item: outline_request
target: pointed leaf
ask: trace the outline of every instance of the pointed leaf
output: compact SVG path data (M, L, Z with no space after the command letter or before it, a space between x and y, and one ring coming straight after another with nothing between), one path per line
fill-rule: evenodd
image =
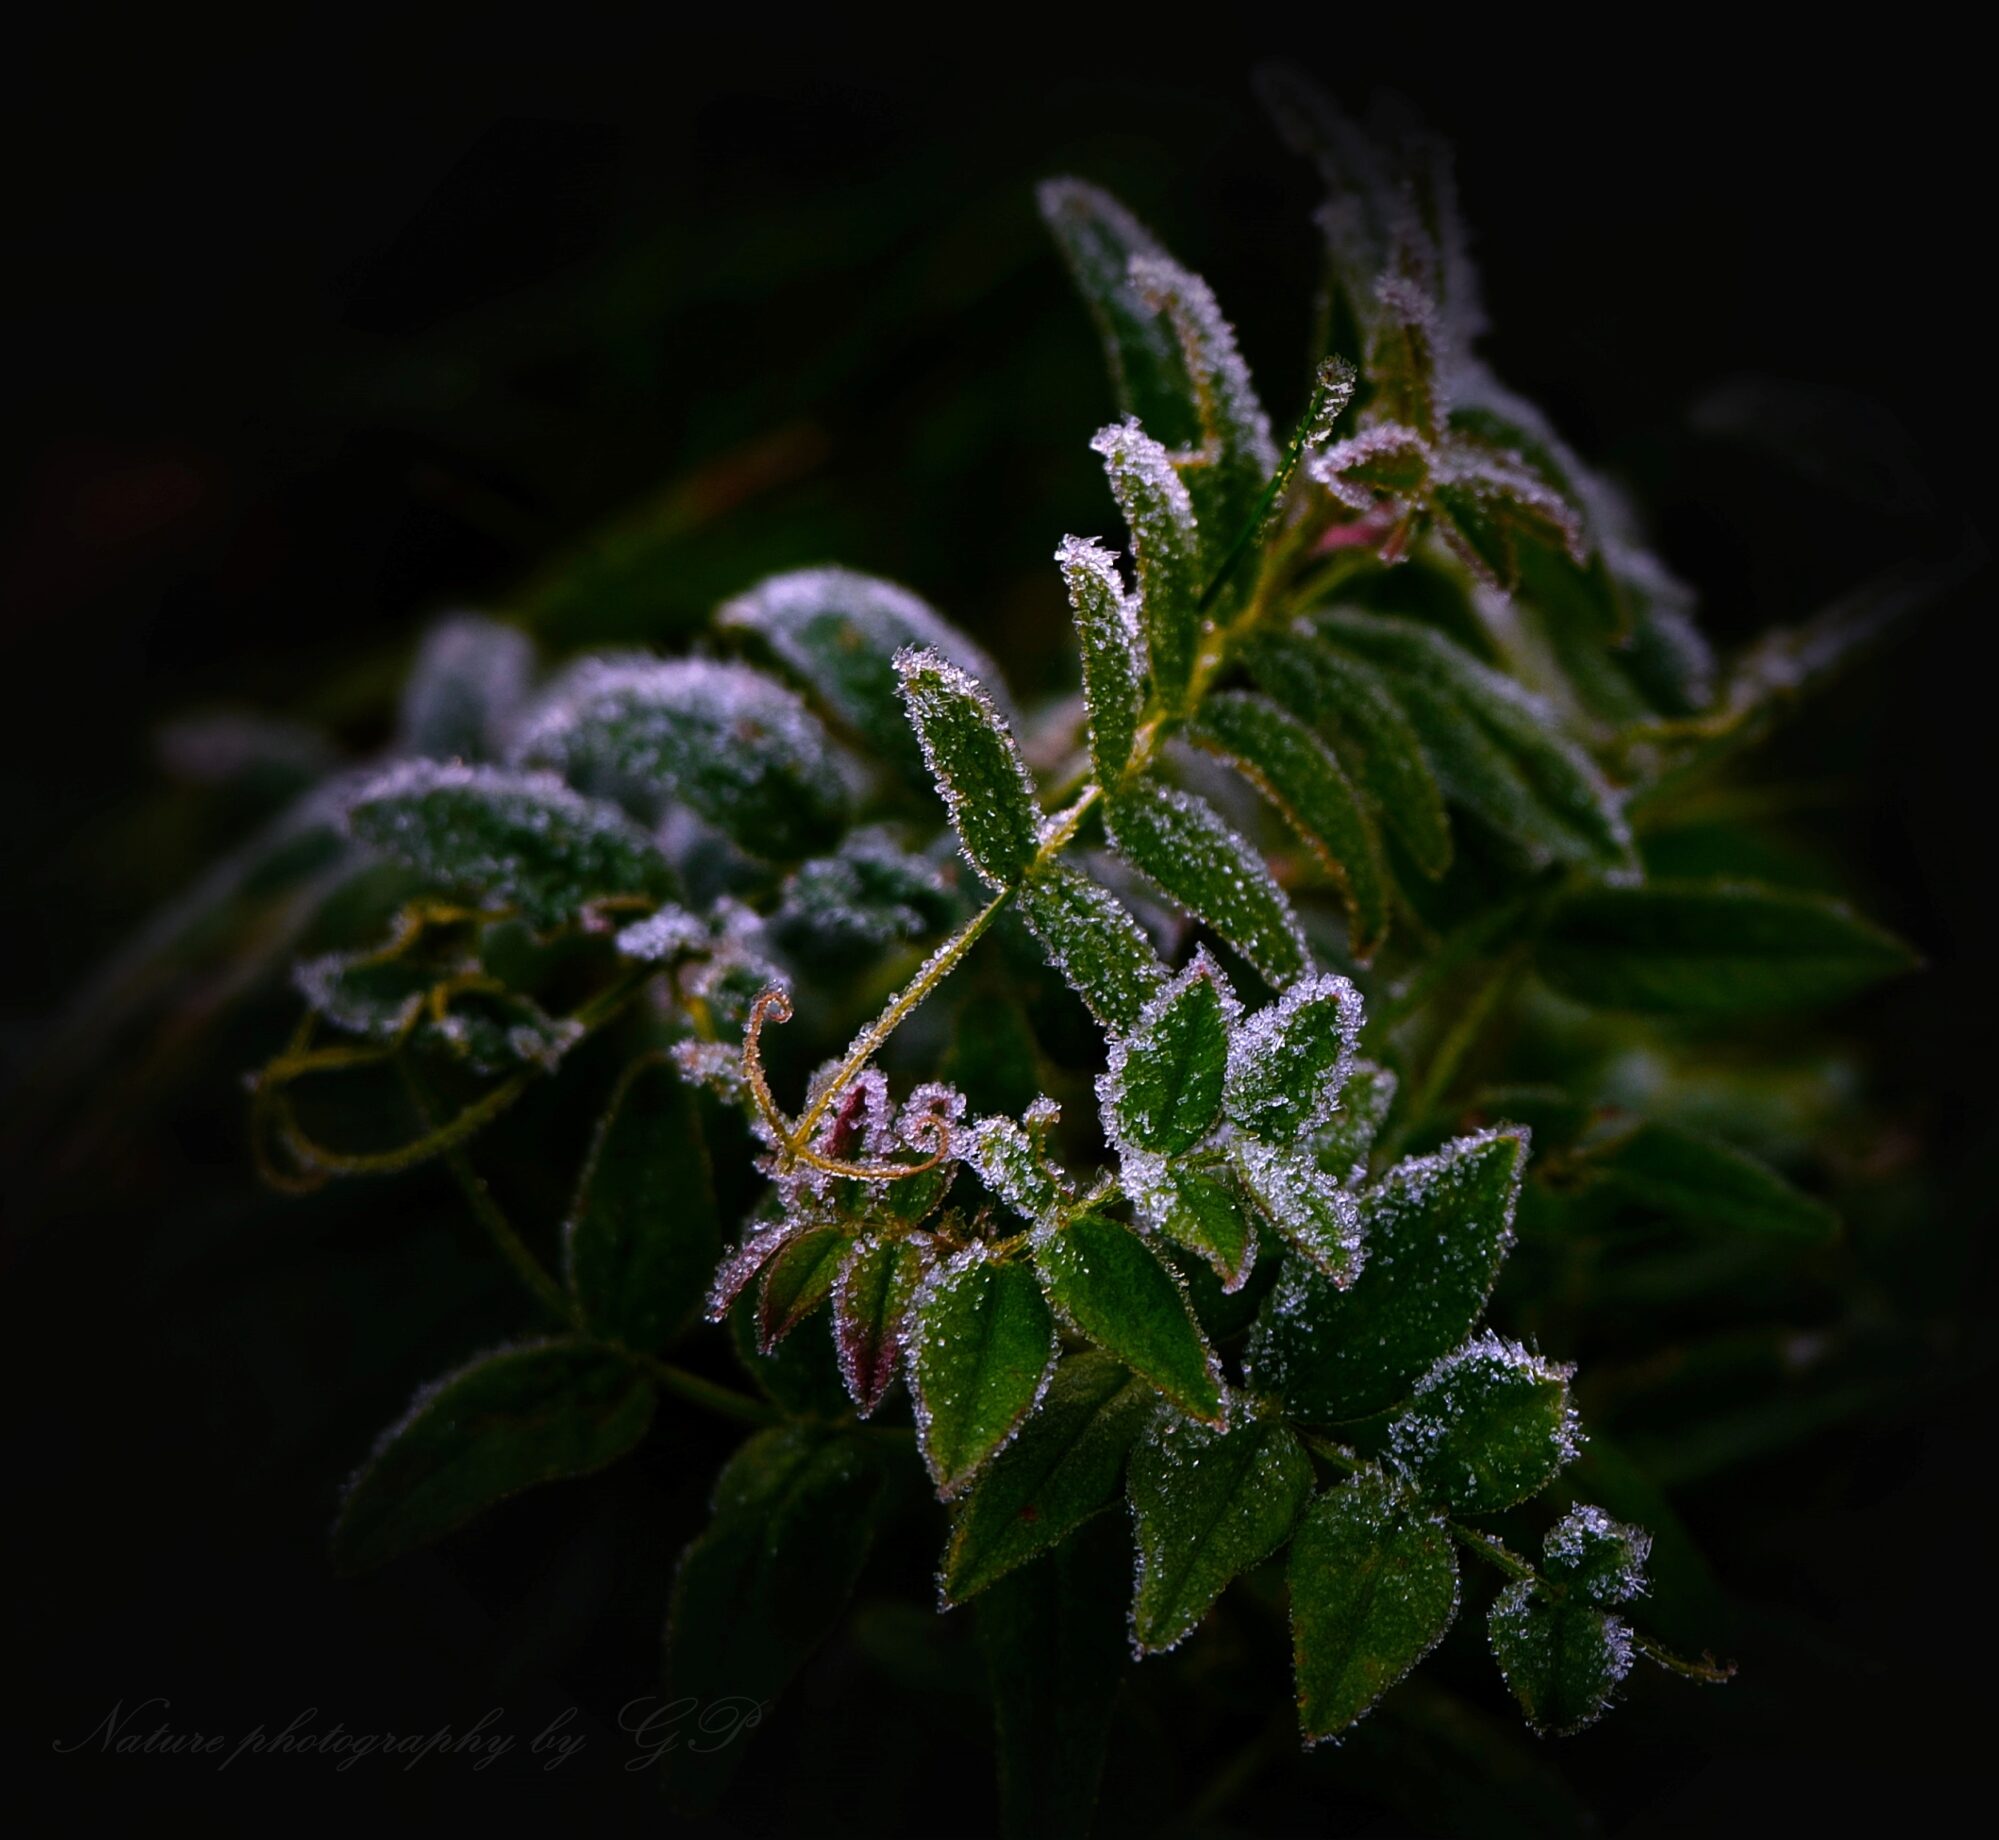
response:
M1337 1111L1311 1135L1314 1156L1320 1168L1347 1187L1356 1187L1365 1181L1368 1157L1394 1102L1398 1083L1394 1073L1372 1061L1356 1058L1339 1093Z
M1359 1207L1354 1196L1315 1163L1306 1145L1278 1146L1239 1136L1232 1147L1233 1165L1246 1190L1282 1237L1334 1287L1352 1286L1361 1272L1366 1253Z
M704 660L605 659L588 661L565 675L528 716L513 746L520 763L557 768L571 783L657 811L671 801L684 804L756 856L798 856L845 814L846 792L829 737L793 691L748 666Z
M995 889L1015 884L1033 861L1038 848L1040 817L1032 783L1014 738L983 687L936 651L910 650L897 654L895 662L904 702L938 790L946 804L968 862Z
M1388 1429L1389 1460L1427 1494L1466 1516L1496 1513L1536 1495L1576 1453L1580 1441L1567 1385L1572 1370L1549 1362L1489 1332L1438 1363L1416 1387L1410 1407Z
M1308 1743L1334 1737L1363 1716L1437 1645L1455 1617L1460 1589L1454 1547L1445 1526L1413 1506L1379 1471L1363 1471L1319 1497L1307 1513L1293 1542L1288 1569L1300 1727Z
M914 1294L933 1260L926 1244L909 1239L864 1239L854 1244L834 1283L834 1333L841 1375L863 1418L876 1410L901 1366Z
M1210 1131L1220 1116L1225 1068L1231 1052L1231 1028L1240 1009L1223 973L1205 951L1197 951L1189 965L1145 1008L1130 1035L1111 1044L1107 1071L1099 1083L1108 1127L1117 1142L1168 1155L1192 1148Z
M1608 1710L1616 1688L1629 1672L1634 1654L1627 1624L1574 1594L1554 1600L1529 1579L1510 1584L1494 1602L1489 1619L1490 1644L1495 1657L1531 1728L1542 1736L1568 1736L1587 1728Z
M1041 1399L1054 1365L1058 1346L1054 1322L1033 1271L1025 1265L992 1260L981 1243L931 1270L920 1284L911 1307L910 1372L924 1457L941 1499L957 1495L1016 1432Z
M1173 1648L1200 1623L1229 1582L1269 1556L1284 1542L1313 1489L1312 1463L1294 1434L1282 1424L1258 1420L1224 1433L1163 1414L1134 1449L1128 1485L1139 1558L1131 1624L1134 1647L1141 1655Z
M1064 1190L1028 1132L1009 1118L982 1119L974 1129L966 1159L984 1186L1024 1219L1037 1222L1065 1199Z
M1363 1016L1361 995L1347 978L1322 973L1293 985L1278 1002L1251 1015L1230 1037L1224 1105L1234 1126L1268 1144L1284 1146L1316 1130L1333 1114L1350 1068Z
M1255 1259L1257 1246L1254 1218L1224 1169L1203 1169L1162 1159L1125 1159L1123 1186L1144 1223L1179 1245L1197 1253L1211 1265L1225 1294L1238 1290L1248 1278Z
M1107 822L1117 849L1173 899L1237 949L1276 989L1288 986L1308 970L1311 956L1297 917L1258 852L1197 795L1143 781L1124 790L1108 803Z
M1100 784L1114 785L1129 761L1145 696L1148 675L1137 602L1124 588L1112 553L1094 541L1066 536L1056 553L1064 578L1081 649L1084 700L1088 717L1092 758Z
M1547 983L1566 996L1595 1006L1661 1014L1732 1016L1833 1003L1915 965L1917 959L1903 943L1840 903L1820 896L1747 884L1653 882L1641 888L1604 887L1580 890L1557 903L1537 946L1537 968Z
M1192 501L1165 448L1134 420L1100 430L1090 445L1104 459L1108 479L1128 529L1137 575L1140 614L1154 691L1169 709L1183 707L1200 644L1203 625L1200 540Z
M635 1061L621 1077L593 1140L565 1229L565 1264L569 1286L592 1332L641 1352L658 1353L698 1315L722 1249L721 1225L696 1100L670 1059L660 1054Z
M617 808L577 795L551 776L431 762L409 762L386 771L358 788L347 806L347 825L355 837L445 888L513 903L536 925L549 926L571 917L591 899L627 894L664 895L674 892L673 872L650 838Z
M1072 1327L1145 1379L1184 1413L1217 1424L1224 1417L1219 1364L1195 1321L1178 1279L1132 1230L1095 1214L1086 1214L1037 1237L1034 1260L1051 1302Z
M1023 921L1048 952L1057 968L1103 1026L1121 1033L1135 1026L1141 1011L1166 981L1166 971L1145 931L1110 891L1084 873L1060 862L1045 866L1022 889L1016 899Z
M1659 1121L1648 1121L1609 1142L1590 1146L1578 1160L1578 1166L1599 1184L1639 1205L1695 1223L1798 1242L1821 1243L1837 1236L1841 1222L1837 1212L1805 1194L1760 1160L1702 1133Z
M1484 1309L1513 1236L1512 1224L1526 1153L1524 1134L1500 1131L1458 1140L1430 1156L1402 1161L1359 1201L1368 1264L1350 1288L1341 1290L1300 1262L1289 1263L1264 1305L1246 1359L1257 1386L1275 1393L1289 1411L1309 1420L1334 1422L1366 1416L1406 1397L1414 1380L1466 1338Z
M1424 874L1439 876L1451 862L1452 843L1442 792L1418 732L1386 677L1360 660L1350 658L1317 641L1290 633L1256 637L1245 649L1244 658L1263 691L1331 743L1343 767L1368 794Z
M758 1345L761 1353L768 1354L804 1319L829 1299L851 1242L844 1229L828 1226L810 1229L787 1242L764 1269L758 1304Z
M759 1432L740 1447L718 1480L711 1524L684 1552L674 1581L666 1640L667 1695L700 1708L704 1731L738 1733L753 1726L836 1624L866 1561L883 1502L884 1478L879 1456L864 1440L799 1425ZM663 1752L669 1794L677 1807L694 1812L714 1805L746 1748L738 1741L677 1744Z
M753 634L792 678L806 696L867 743L869 751L892 762L908 782L920 788L930 783L898 693L894 657L907 648L929 648L996 692L1001 680L989 656L917 596L895 583L836 567L802 569L771 577L719 608L716 618L721 629Z
M1232 762L1266 796L1340 888L1349 912L1349 936L1355 956L1365 963L1382 943L1389 921L1389 888L1373 823L1336 758L1308 728L1270 699L1247 692L1221 692L1205 698L1193 739Z
M963 1603L1012 1570L1066 1539L1075 1529L1115 1501L1126 1453L1141 1428L1157 1410L1157 1393L1108 1356L1093 1350L1069 1356L1057 1369L1041 1408L973 1488L958 1514L943 1564L941 1586L951 1602Z
M388 1430L349 1487L331 1540L335 1565L348 1574L369 1569L446 1535L500 1500L534 1485L599 1470L627 1453L644 1437L656 1402L651 1384L625 1358L583 1341L561 1339L503 1349L472 1362L420 1393L404 1418Z

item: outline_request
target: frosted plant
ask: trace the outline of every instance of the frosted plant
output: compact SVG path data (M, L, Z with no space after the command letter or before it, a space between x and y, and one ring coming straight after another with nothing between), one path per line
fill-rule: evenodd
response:
M1325 180L1323 345L1282 442L1214 295L1118 203L1079 179L1046 186L1042 210L1102 332L1120 412L1094 435L1119 533L1061 539L1047 587L1074 615L1082 702L1030 729L988 657L910 590L834 567L777 575L722 607L707 656L584 658L542 682L524 632L459 615L423 644L391 757L330 776L206 891L222 901L298 862L376 927L295 966L305 1019L252 1085L259 1156L287 1188L441 1159L544 1316L547 1334L471 1363L424 1391L351 1482L333 1538L339 1564L360 1571L444 1535L509 1494L629 1455L661 1413L712 1413L747 1430L674 1584L665 1669L674 1692L772 1701L835 1623L880 1531L948 1503L941 1602L971 1605L991 1662L1009 1831L1076 1831L1096 1752L1064 1745L1066 1816L1047 1822L1048 1647L1088 1541L1130 1533L1131 1584L1101 1676L1194 1639L1215 1616L1288 1619L1301 1738L1339 1739L1468 1615L1485 1614L1499 1670L1536 1732L1573 1732L1603 1714L1637 1660L1712 1679L1644 1634L1647 1535L1574 1491L1635 1491L1624 1469L1592 1464L1558 1310L1484 1321L1516 1239L1555 1264L1621 1209L1779 1245L1825 1239L1834 1217L1746 1150L1607 1105L1609 1074L1585 1061L1553 1089L1506 1083L1518 1042L1542 1069L1590 1010L1705 1022L1834 1001L1908 964L1904 948L1833 899L1741 881L1652 874L1658 816L1883 622L1856 602L1718 667L1625 507L1478 356L1483 317L1445 166L1424 137L1371 138L1282 74L1268 100ZM496 1125L535 1087L608 1078L551 1269L475 1169L543 1154ZM397 1131L345 1148L327 1092L386 1074ZM668 1786L690 1804L719 1794L742 1747L671 1761Z

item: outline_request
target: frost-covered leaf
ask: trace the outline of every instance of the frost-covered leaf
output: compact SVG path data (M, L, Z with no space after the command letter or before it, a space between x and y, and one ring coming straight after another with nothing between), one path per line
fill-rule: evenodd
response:
M1837 1236L1841 1221L1834 1210L1802 1192L1761 1160L1707 1135L1661 1121L1648 1121L1609 1141L1589 1146L1578 1159L1578 1168L1597 1184L1636 1204L1697 1224L1798 1242L1824 1242Z
M983 1185L1010 1208L1028 1221L1039 1221L1066 1199L1064 1188L1031 1135L1011 1119L996 1117L982 1120L974 1127L966 1159Z
M1060 862L1045 866L1022 889L1016 899L1023 920L1050 955L1056 967L1102 1025L1114 1031L1127 1032L1168 977L1153 946L1140 925L1111 892L1082 871Z
M1253 1215L1227 1171L1156 1159L1127 1159L1123 1173L1124 1185L1142 1221L1165 1237L1205 1259L1213 1269L1225 1294L1239 1289L1248 1277L1256 1255L1257 1242Z
M1580 1441L1568 1385L1571 1369L1547 1361L1489 1332L1439 1361L1416 1387L1409 1407L1388 1430L1389 1460L1424 1492L1466 1515L1493 1514L1533 1497L1575 1454Z
M765 1266L758 1298L758 1341L760 1352L767 1354L810 1314L829 1299L851 1243L846 1233L835 1226L813 1228L788 1241Z
M371 948L362 952L326 954L300 961L294 968L294 984L315 1013L337 1028L378 1040L392 1040L406 1033L416 1022L429 989L450 970L422 957L402 954L392 942L390 949Z
M833 854L806 860L790 877L770 926L788 947L829 957L858 954L945 928L958 913L958 901L937 861L905 851L881 828L867 827L850 833Z
M1091 448L1103 457L1109 482L1128 529L1137 575L1139 610L1154 691L1169 710L1183 706L1200 644L1203 623L1200 539L1192 500L1166 449L1135 420L1102 429L1093 439Z
M1536 944L1536 969L1560 993L1594 1006L1651 1013L1727 1017L1836 1002L1917 963L1908 946L1838 902L1819 895L1742 883L1656 882L1637 888L1603 887L1580 890L1558 901Z
M1061 1362L1039 1410L969 1493L958 1513L942 1569L940 1584L949 1601L963 1603L1009 1572L1067 1538L1072 1531L1115 1501L1127 1450L1143 1424L1157 1411L1157 1393L1109 1356L1089 1349Z
M1426 1157L1404 1160L1359 1199L1367 1262L1357 1281L1342 1290L1300 1261L1289 1262L1264 1304L1247 1356L1253 1380L1301 1418L1334 1422L1366 1416L1405 1397L1416 1377L1462 1343L1482 1314L1509 1246L1526 1149L1522 1133L1498 1132L1461 1139Z
M1406 425L1427 438L1439 433L1441 408L1442 328L1435 299L1413 276L1394 274L1383 276L1375 286L1376 305L1363 369L1371 388L1370 412L1386 421Z
M760 1431L741 1446L718 1478L711 1524L682 1554L671 1596L665 1654L667 1695L700 1708L711 1732L729 1731L737 1741L682 1743L662 1752L669 1796L683 1810L710 1808L728 1783L746 1747L739 1734L753 1725L834 1627L862 1571L882 1509L885 1477L879 1455L862 1439L800 1425Z
M480 1078L511 1072L525 1064L551 1070L584 1036L582 1025L571 1019L551 1016L531 999L508 990L468 988L451 992L447 1003L421 1021L414 1038L420 1048L453 1062Z
M348 1487L332 1537L333 1560L344 1573L367 1570L440 1538L502 1499L538 1484L602 1469L638 1444L652 1421L655 1399L651 1384L627 1360L607 1349L573 1338L509 1347L474 1361L420 1393L404 1418L388 1430Z
M921 1283L911 1305L909 1363L924 1458L942 1499L958 1494L1015 1433L1041 1400L1059 1349L1054 1321L1033 1270L1024 1264L994 1260L980 1243L932 1269Z
M1541 1736L1568 1736L1593 1725L1609 1708L1617 1686L1629 1673L1633 1658L1631 1631L1626 1623L1574 1593L1555 1599L1528 1579L1509 1584L1492 1605L1488 1624L1491 1649L1531 1728Z
M1455 1618L1459 1589L1455 1550L1442 1521L1427 1515L1379 1471L1363 1471L1329 1490L1311 1505L1291 1545L1289 1580L1297 1696L1302 1734L1311 1743L1336 1736L1363 1716L1434 1648Z
M1231 1052L1231 1030L1240 1009L1223 973L1203 949L1142 1012L1131 1034L1111 1044L1107 1071L1098 1084L1113 1140L1166 1156L1193 1148L1213 1127L1221 1112L1224 1074Z
M1067 1323L1147 1381L1185 1414L1219 1424L1224 1412L1219 1363L1199 1329L1178 1278L1132 1230L1098 1215L1084 1214L1036 1237L1035 1263L1049 1298Z
M1108 805L1107 822L1118 850L1165 892L1234 947L1277 989L1290 985L1310 967L1310 952L1297 917L1258 852L1198 796L1149 781L1123 789Z
M819 721L790 689L748 666L702 659L607 658L587 661L565 674L527 716L513 745L516 762L555 768L572 783L654 813L674 801L685 805L756 856L784 858L799 855L840 821L846 809L845 784L831 743Z
M1431 442L1418 430L1392 421L1376 423L1358 434L1333 444L1310 462L1308 471L1348 510L1365 513L1382 506L1391 510L1420 504L1429 494L1435 458Z
M533 641L525 633L477 614L456 614L437 623L426 634L402 693L397 736L397 751L440 760L488 761L501 754L507 729L527 699L535 662Z
M1579 1503L1554 1524L1544 1538L1545 1573L1549 1579L1577 1591L1601 1606L1627 1602L1646 1590L1645 1571L1653 1540L1645 1530L1614 1520L1599 1507Z
M1302 1445L1285 1425L1256 1420L1225 1432L1162 1413L1133 1450L1127 1488L1134 1518L1138 1568L1131 1620L1134 1647L1142 1654L1171 1649L1199 1624L1227 1584L1265 1559L1283 1543L1313 1489L1314 1471Z
M1373 824L1334 754L1303 724L1270 699L1248 692L1219 692L1204 699L1193 738L1233 763L1270 801L1340 888L1349 912L1349 936L1355 956L1365 962L1383 941L1389 922L1389 889Z
M841 1375L863 1418L872 1415L901 1368L913 1297L934 1256L927 1242L917 1239L869 1238L855 1242L841 1264L833 1287L833 1328Z
M1119 1602L1129 1564L1129 1545L1115 1519L1104 1516L1034 1563L1010 1574L981 1596L974 1614L976 1637L984 1656L995 1718L1001 1840L1088 1840L1114 1703L1128 1658Z
M1339 649L1385 670L1423 742L1424 751L1449 795L1512 839L1535 861L1595 862L1622 869L1631 861L1631 842L1620 799L1587 756L1563 736L1556 712L1509 677L1480 663L1442 633L1418 622L1355 612L1321 615L1318 630Z
M1148 672L1136 598L1125 590L1112 553L1093 540L1069 536L1057 550L1081 650L1083 688L1093 761L1100 784L1114 785L1129 761L1146 692Z
M1300 633L1260 635L1244 648L1244 658L1263 691L1331 743L1344 769L1366 792L1423 873L1438 876L1451 864L1452 842L1442 793L1419 734L1384 674Z
M673 871L650 838L617 808L576 794L551 776L441 763L411 762L390 769L359 786L347 804L347 825L355 838L425 876L441 888L513 902L535 925L550 926L572 916L592 899L621 895L663 896L674 892Z
M1359 1207L1354 1196L1335 1178L1322 1171L1305 1145L1279 1146L1244 1136L1232 1145L1232 1162L1243 1186L1280 1235L1330 1285L1343 1288L1356 1282L1366 1254Z
M1291 986L1277 1002L1252 1014L1231 1034L1223 1103L1235 1128L1270 1145L1287 1145L1316 1130L1333 1114L1349 1071L1363 1017L1361 995L1347 978L1321 973Z
M1339 1091L1337 1110L1312 1135L1312 1150L1320 1168L1346 1186L1355 1187L1365 1180L1367 1160L1395 1099L1398 1082L1393 1072L1368 1059L1356 1059Z
M723 1246L707 1150L693 1095L669 1059L651 1055L633 1063L620 1079L594 1137L565 1227L565 1265L569 1286L592 1332L642 1352L659 1353L697 1316Z
M1002 681L990 657L912 592L896 584L842 568L821 567L773 575L717 610L718 627L755 635L807 697L867 743L869 751L892 762L911 785L921 788L930 782L898 694L894 658L904 648L927 648L946 658L997 695Z
M1040 815L1033 785L1012 734L982 685L933 650L909 650L895 657L903 699L938 790L944 799L968 861L995 889L1015 885L1033 861L1039 844Z

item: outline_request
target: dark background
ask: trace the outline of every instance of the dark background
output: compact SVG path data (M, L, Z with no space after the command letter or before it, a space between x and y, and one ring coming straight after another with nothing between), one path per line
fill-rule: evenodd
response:
M519 611L553 653L604 640L676 645L723 595L782 565L833 558L907 581L1000 653L1025 691L1057 681L1065 638L1052 543L1111 521L1087 437L1111 410L1094 336L1034 218L1032 181L1068 169L1110 185L1217 289L1280 421L1298 407L1314 262L1314 183L1262 123L1247 73L1270 50L1310 65L1351 105L1399 89L1455 141L1503 374L1635 488L1724 643L1791 617L1886 561L1953 550L1985 520L1978 430L1989 417L1981 112L1947 47L1919 37L1766 63L1725 40L1456 44L1442 14L1403 36L1356 24L1184 57L1078 40L935 54L805 46L773 15L758 42L710 46L552 14L532 39L325 18L201 36L82 14L20 55L7 152L9 510L0 561L7 932L0 1005L17 1111L37 1081L38 1028L85 973L232 832L161 773L158 724L193 709L246 704L307 717L357 749L379 742L416 631L455 604ZM248 1176L236 1075L276 1045L286 1005L252 1004L109 1133L39 1123L8 1169L5 1313L13 1562L12 1740L77 1807L511 1806L637 1825L655 1805L617 1769L616 1707L649 1689L661 1583L720 1454L692 1430L619 1483L517 1504L494 1525L360 1586L334 1582L319 1547L339 1480L417 1380L508 1332L518 1313L437 1181L276 1204ZM1562 1759L1616 1831L1659 1834L1942 1806L1981 1769L1987 1531L1967 1485L1986 1455L1991 974L1975 859L1988 845L1984 576L1976 576L1787 741L1787 761L1844 787L1826 828L1863 903L1920 945L1930 969L1863 1017L1884 1103L1911 1119L1929 1177L1880 1299L1923 1354L1894 1398L1678 1504L1749 1616L1744 1680L1723 1696L1658 1683ZM239 1733L311 1706L360 1730L469 1723L497 1703L523 1739L580 1703L594 1749L556 1774L248 1760L217 1779L189 1760L54 1756L124 1701L156 1694L177 1725ZM787 1725L760 1737L748 1801L715 1831L788 1831L816 1771L828 1825L985 1822L986 1789L922 1758L978 1745L979 1708L951 1697L951 1638L895 1783L864 1803L853 1762ZM798 1696L837 1730L911 1662L884 1596ZM1236 1832L1404 1830L1283 1775L1230 1806ZM1727 438L1724 383L1751 373L1796 385L1753 440Z

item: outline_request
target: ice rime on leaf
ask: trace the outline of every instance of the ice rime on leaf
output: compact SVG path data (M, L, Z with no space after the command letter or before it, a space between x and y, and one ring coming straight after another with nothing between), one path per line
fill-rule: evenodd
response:
M833 1283L834 1340L841 1377L863 1418L871 1416L902 1367L911 1306L918 1287L936 1257L930 1241L917 1237L901 1239L864 1238L853 1243Z
M1491 1649L1531 1728L1542 1736L1570 1736L1596 1722L1611 1706L1616 1689L1629 1673L1634 1659L1632 1632L1623 1620L1571 1594L1558 1600L1550 1598L1532 1579L1509 1584L1493 1603L1488 1626Z
M965 1159L984 1187L1023 1218L1036 1223L1067 1198L1030 1134L1010 1118L988 1117L973 1127Z
M662 962L699 950L711 941L708 926L699 917L676 905L667 904L645 918L621 928L616 936L617 949L623 957L647 962Z
M1543 1547L1548 1577L1570 1583L1599 1606L1628 1602L1646 1589L1645 1569L1653 1539L1648 1531L1613 1520L1602 1508L1580 1503L1555 1523L1546 1534Z
M1358 1187L1366 1178L1369 1154L1394 1102L1398 1084L1396 1074L1372 1061L1357 1058L1339 1092L1337 1108L1314 1134L1312 1150L1320 1167L1348 1187Z
M1437 1494L1459 1512L1476 1515L1501 1511L1533 1496L1576 1455L1582 1440L1567 1386L1574 1369L1545 1360L1489 1331L1442 1359L1416 1386L1409 1408L1388 1429L1388 1461L1427 1492Z
M1022 920L1049 955L1051 962L1105 1028L1126 1031L1166 980L1166 971L1147 935L1130 912L1107 888L1081 871L1059 861L1048 865L1027 883L1016 899Z
M1233 1165L1247 1191L1278 1232L1302 1257L1341 1290L1352 1285L1361 1273L1366 1253L1358 1205L1353 1195L1321 1171L1300 1146L1274 1146L1243 1135L1232 1144Z
M1110 1042L1107 1069L1097 1083L1106 1125L1115 1143L1168 1154L1189 1150L1207 1134L1220 1115L1225 1067L1240 1006L1223 972L1203 947L1146 1007L1129 1034Z
M1155 690L1168 705L1176 708L1185 696L1201 640L1201 556L1194 504L1166 449L1134 419L1099 430L1090 445L1104 459L1107 476L1130 534L1136 568L1140 608Z
M1145 695L1147 669L1136 599L1125 591L1112 553L1093 540L1067 536L1055 553L1062 571L1080 644L1085 705L1089 724L1093 759L1101 784L1114 784L1129 760Z
M1032 782L1013 735L982 686L936 651L913 649L898 653L894 661L902 696L935 785L945 803L968 863L994 889L1013 886L1033 862L1039 845L1040 813Z
M1267 1143L1284 1145L1318 1130L1334 1112L1351 1067L1364 1013L1359 991L1345 976L1319 974L1292 985L1277 1002L1254 1013L1234 1029L1229 1042L1224 1102L1231 1121L1241 1130Z
M528 695L535 662L533 642L524 632L479 615L464 612L439 621L428 630L402 694L396 742L400 750L435 759L491 759L502 751L506 732Z

